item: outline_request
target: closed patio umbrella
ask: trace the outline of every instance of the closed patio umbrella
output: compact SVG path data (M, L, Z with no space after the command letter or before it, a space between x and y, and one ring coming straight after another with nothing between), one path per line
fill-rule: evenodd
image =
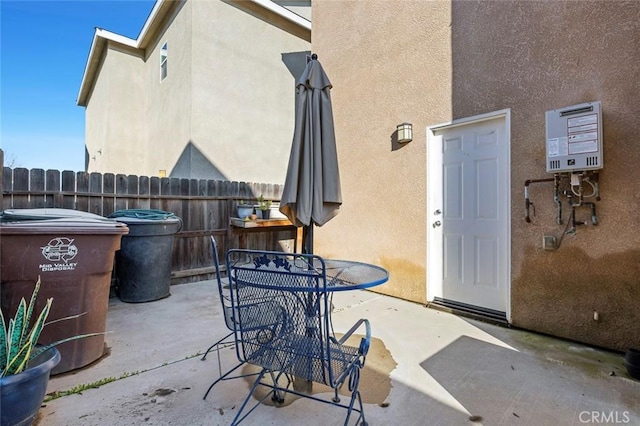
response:
M336 215L342 202L330 92L332 86L315 53L308 62L302 75L297 82L295 127L287 173L281 199L280 210L296 226L303 226L303 253L313 253L313 225L322 226Z

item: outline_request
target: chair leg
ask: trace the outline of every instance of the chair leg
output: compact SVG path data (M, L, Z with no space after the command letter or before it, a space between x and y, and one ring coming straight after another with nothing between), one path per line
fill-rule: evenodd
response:
M271 400L279 404L284 404L284 395L287 393L281 389L279 383L280 379L284 373L280 372L276 377L273 372L269 371L273 385L271 391L273 394ZM285 373L285 377L287 378L287 384L285 388L288 388L291 383L288 376Z
M352 370L348 378L348 388L351 393L351 399L348 406L347 410L347 414L344 425L347 426L349 423L349 421L352 411L355 411L359 413L359 417L356 421L356 424L361 424L365 426L367 425L365 418L364 410L361 397L359 390L360 366L354 365ZM354 404L357 400L358 404L358 407L354 409ZM337 388L336 390L336 397L337 395Z
M214 347L218 346L224 342L230 337L233 335L233 332L232 332L228 334L221 339L211 345L206 351L202 357L201 360L205 360L207 355Z
M267 372L273 373L263 368L254 382L247 396L240 407L236 415L231 423L232 426L234 426L238 424L248 416L262 401L258 401L247 413L242 416L243 411L256 389L264 377ZM264 398L273 392L273 391L268 394Z
M366 426L367 424L362 403L360 392L357 389L352 395L351 401L347 410L347 415L344 424L346 426L348 426L351 414L354 411L359 413L358 419L356 420L356 424L360 424ZM354 404L357 399L358 407L354 409Z
M238 376L229 377L232 373L245 364L245 362L241 362L223 374L220 353L220 348L216 348L218 362L219 376L209 387L202 399L205 400L212 389L215 385L221 381L234 379L238 378L249 377L257 375L259 373L253 373L237 375ZM218 346L226 342L234 333L229 333L229 334L213 344L207 350L201 359L201 360L205 360L207 354L213 350L213 348ZM229 343L235 342L234 340L230 340Z
M255 373L244 375L237 376L230 378L228 378L229 375L239 368L245 364L245 362L241 362L223 375L221 376L212 383L207 390L204 396L203 395L203 399L204 401L207 397L209 393L214 386L221 381L225 380L238 378L251 376L257 373Z
M237 425L246 418L270 396L272 401L281 404L284 402L284 398L292 382L291 378L286 374L280 371L276 374L272 371L265 368L260 371L249 392L232 422L231 425ZM258 386L263 386L269 388L269 391L246 412L247 413L242 414L248 402L252 397ZM262 381L268 373L273 384L265 383ZM286 384L283 388L279 383L283 376L286 378Z

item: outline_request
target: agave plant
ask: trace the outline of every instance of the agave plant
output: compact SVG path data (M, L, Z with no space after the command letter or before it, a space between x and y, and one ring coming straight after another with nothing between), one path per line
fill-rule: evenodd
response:
M37 281L28 306L24 298L20 302L14 318L10 318L7 325L4 314L0 311L0 378L21 373L27 366L29 361L33 359L50 348L65 342L102 333L94 333L75 336L64 339L42 346L36 346L37 342L42 331L47 324L46 322L53 300L49 298L33 325L30 326L41 282L39 276ZM54 322L78 317L78 315L63 318Z

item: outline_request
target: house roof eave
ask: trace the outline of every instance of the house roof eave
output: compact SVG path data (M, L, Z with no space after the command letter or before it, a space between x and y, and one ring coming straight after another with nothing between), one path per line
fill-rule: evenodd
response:
M76 102L78 106L86 106L90 90L93 85L102 56L108 42L113 42L130 48L137 49L137 44L135 40L129 38L100 28L96 28L89 53Z
M270 0L250 0L251 2L256 4L267 10L272 12L297 25L309 31L311 31L312 26L311 21L274 2Z
M260 19L267 21L296 36L311 43L311 34L312 24L309 20L270 0L221 0L236 7Z
M86 106L88 101L89 94L95 80L96 76L103 53L109 41L135 49L143 50L149 42L150 37L159 24L163 17L172 5L173 1L165 0L157 0L144 25L139 35L135 40L100 28L96 28L83 75L76 103L79 106Z
M106 48L110 42L141 51L141 57L145 50L152 41L166 18L173 9L186 0L157 0L136 40L100 28L96 28L83 75L76 103L77 105L86 107L88 102L90 93L96 79L102 57ZM311 38L311 22L305 18L269 0L222 0L257 17L279 26L284 30L310 42Z

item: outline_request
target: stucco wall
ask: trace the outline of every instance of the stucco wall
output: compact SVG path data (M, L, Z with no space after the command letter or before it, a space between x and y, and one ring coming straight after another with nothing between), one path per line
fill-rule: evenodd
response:
M284 184L293 132L295 97L295 79L283 60L282 54L309 51L309 43L224 2L193 2L193 69L191 142L202 152L221 175L230 180Z
M85 121L86 145L89 156L88 171L108 171L114 173L126 173L130 171L128 165L132 160L141 158L144 148L138 141L145 140L147 128L144 118L146 100L140 68L143 64L143 59L134 51L119 46L111 49L103 58L100 71L91 94L91 103L86 106ZM110 107L115 104L121 105L117 108Z
M191 25L193 21L194 1L186 1L172 15L146 53L147 58L142 71L146 95L148 100L145 120L148 127L148 137L143 142L149 154L144 157L145 174L158 175L159 170L165 170L168 175L190 138L192 123L192 108L191 93L193 82L193 72L192 61L193 57ZM167 77L161 81L160 76L160 51L166 42L168 50Z
M333 1L314 0L312 46L333 85L332 96L343 196L341 213L316 232L315 250L328 256L373 262L387 268L391 274L390 282L374 290L420 302L426 302L426 147L426 125L447 121L451 116L450 6L447 2ZM414 131L413 142L400 146L392 141L396 126L405 121L412 122Z
M315 246L328 255L373 261L389 268L392 278L380 291L418 301L424 301L425 279L425 126L507 108L511 108L511 272L511 322L517 326L615 349L640 345L640 307L640 235L637 223L640 149L636 141L640 128L640 94L637 89L640 76L640 2L410 2L313 0L314 29L312 43L334 85L333 95L345 205L341 214L318 232ZM525 180L549 177L545 170L545 111L598 99L604 111L604 168L600 174L601 201L597 202L599 226L579 226L575 235L566 235L557 251L543 251L540 241L545 234L560 236L565 226L556 225L552 186L545 184L532 186L531 196L537 205L533 224L524 223L523 187ZM414 142L393 152L388 139L396 124L406 120L414 124ZM599 312L599 321L593 320L593 311Z
M490 3L456 2L453 9L452 43L454 63L453 102L454 116L460 117L503 108L512 108L512 321L515 325L590 343L620 349L640 344L640 309L637 304L640 294L640 236L637 232L638 193L634 183L640 181L640 172L636 165L640 159L640 149L635 141L640 133L640 94L637 89L640 70L640 2L552 2ZM546 234L561 236L565 226L555 224L555 209L551 186L542 184L532 189L537 215L529 225L524 222L523 188L524 180L545 177L545 111L597 99L602 102L604 135L604 168L600 174L601 201L596 203L600 225L579 227L574 235L565 235L559 250L548 253L541 248L541 237ZM580 220L590 219L588 210L577 211ZM599 312L599 321L593 319L593 311Z

